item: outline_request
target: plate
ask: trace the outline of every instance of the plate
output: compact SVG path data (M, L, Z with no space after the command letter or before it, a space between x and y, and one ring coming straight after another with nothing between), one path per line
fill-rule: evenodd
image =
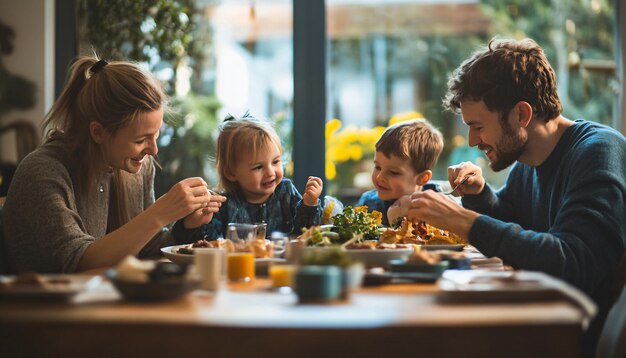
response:
M417 245L419 246L424 250L445 250L458 251L462 251L466 245L462 244L442 244L440 245L434 244L432 245Z
M384 272L380 273L366 273L363 278L363 286L376 286L390 284L404 283L408 282L419 283L431 283L436 282L441 275L440 273L424 272Z
M406 260L413 252L413 248L404 248L400 249L346 249L345 252L354 262L362 262L366 268L379 267L388 267L391 260ZM306 254L308 252L323 252L326 250L336 250L336 247L302 247L302 254Z
M22 284L14 285L15 276L0 276L0 299L5 300L37 300L60 301L66 301L79 293L95 287L101 283L102 279L100 276L74 275L52 274L43 274L39 276L43 282L39 284Z
M434 264L421 263L411 262L407 262L403 260L392 260L390 263L391 272L396 273L427 273L432 274L438 277L441 276L444 271L449 268L449 261L442 261L438 263Z
M191 247L192 244L186 244L182 245L179 245L164 247L160 249L164 256L169 259L173 262L178 264L183 265L193 264L194 258L192 254L181 254L176 251L180 248L187 247Z
M545 274L533 272L493 271L477 270L461 271L455 270L447 270L438 282L439 292L438 298L442 301L451 302L521 302L537 300L550 300L562 297L558 290L545 279Z
M186 244L182 245L178 245L161 248L161 252L163 253L166 258L175 263L182 265L188 265L194 263L194 258L193 254L183 254L177 253L177 249L184 247L190 247L192 244ZM284 262L284 259L274 258L255 258L255 268L257 273L259 272L267 274L267 270L270 262Z

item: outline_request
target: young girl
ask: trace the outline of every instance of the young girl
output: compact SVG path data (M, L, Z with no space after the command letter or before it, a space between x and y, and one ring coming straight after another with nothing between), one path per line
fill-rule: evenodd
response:
M309 177L304 193L302 196L289 179L283 178L282 155L282 147L277 133L269 123L244 115L243 118L228 117L221 126L217 144L217 167L220 178L220 185L228 199L216 214L197 211L176 223L173 230L174 240L180 243L194 242L201 239L213 240L225 235L228 223L267 223L267 235L275 231L290 233L300 233L302 228L321 224L323 210L319 199L323 184L321 178Z

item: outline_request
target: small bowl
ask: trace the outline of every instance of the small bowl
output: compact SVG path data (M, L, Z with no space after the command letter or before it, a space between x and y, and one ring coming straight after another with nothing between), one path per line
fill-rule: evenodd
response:
M391 272L406 273L426 273L438 275L440 276L445 270L449 268L449 261L442 261L436 264L430 264L400 260L390 260L390 266Z
M172 278L165 280L142 283L133 282L117 279L117 270L111 269L106 272L107 277L121 294L126 299L134 301L162 301L176 299L181 297L187 294L193 290L199 287L200 280L183 277Z

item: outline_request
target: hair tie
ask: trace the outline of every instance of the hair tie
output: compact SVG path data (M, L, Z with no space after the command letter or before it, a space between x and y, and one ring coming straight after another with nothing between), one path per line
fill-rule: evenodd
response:
M243 116L239 117L237 117L229 113L227 115L224 119L223 122L234 121L244 119L254 119L254 118L250 113L248 109L244 114Z
M99 71L105 66L109 63L108 62L104 60L100 60L94 64L89 70L90 73L93 74L97 73Z

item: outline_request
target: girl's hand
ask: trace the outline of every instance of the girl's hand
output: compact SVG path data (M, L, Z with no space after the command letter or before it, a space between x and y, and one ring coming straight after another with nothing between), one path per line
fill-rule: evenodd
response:
M315 206L318 204L318 200L323 188L323 183L321 179L317 177L310 176L308 179L303 196L303 201L305 205L310 206Z
M149 208L160 222L164 226L172 222L187 216L199 210L205 209L208 215L218 211L221 204L226 198L219 195L211 195L206 183L202 178L195 177L185 179L174 185L167 193L162 196Z
M193 229L198 227L204 224L208 224L212 219L215 213L219 211L222 203L220 202L210 202L208 206L201 209L195 211L189 215L184 219L184 227L187 229Z

